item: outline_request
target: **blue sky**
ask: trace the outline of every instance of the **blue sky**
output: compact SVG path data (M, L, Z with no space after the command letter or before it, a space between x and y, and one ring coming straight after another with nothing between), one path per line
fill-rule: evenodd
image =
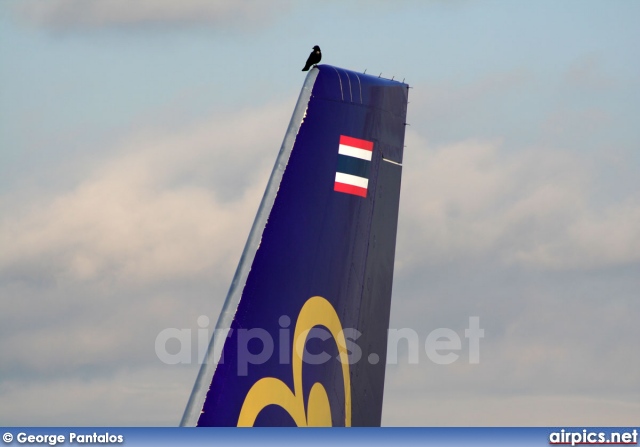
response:
M486 332L479 365L397 364L388 367L383 424L392 425L632 425L640 415L639 305L640 229L640 59L634 57L640 41L640 5L633 1L377 1L279 2L74 0L6 0L0 4L0 291L0 419L14 425L132 424L169 426L178 422L197 372L197 365L167 366L158 361L152 349L156 334L165 327L195 328L199 314L216 319L304 77L300 70L313 44L321 45L324 63L405 80L411 85L391 327L411 327L423 335L440 326L462 331L470 316L479 316ZM55 412L43 402L63 400Z

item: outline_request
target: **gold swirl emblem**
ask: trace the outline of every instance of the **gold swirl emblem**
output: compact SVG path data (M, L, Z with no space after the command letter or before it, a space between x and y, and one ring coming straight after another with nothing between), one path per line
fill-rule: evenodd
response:
M311 329L316 326L324 326L330 331L337 345L343 374L345 409L345 426L351 426L351 394L348 357L343 329L339 318L333 306L324 297L316 296L306 301L299 313L294 332L294 347L292 355L292 365L294 385L293 391L282 381L273 377L266 377L259 380L255 383L246 395L239 417L237 425L241 427L253 426L258 415L267 405L278 405L290 414L297 426L332 426L330 405L327 393L322 384L316 381L310 390L307 407L309 412L305 412L302 378L303 354L308 335Z

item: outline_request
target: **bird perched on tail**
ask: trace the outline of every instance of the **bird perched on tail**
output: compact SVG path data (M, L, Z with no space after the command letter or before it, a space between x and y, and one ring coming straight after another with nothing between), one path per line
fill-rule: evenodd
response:
M316 45L316 46L313 47L313 50L309 56L304 67L301 71L308 71L311 67L313 65L318 64L321 60L322 56L321 52L320 47Z

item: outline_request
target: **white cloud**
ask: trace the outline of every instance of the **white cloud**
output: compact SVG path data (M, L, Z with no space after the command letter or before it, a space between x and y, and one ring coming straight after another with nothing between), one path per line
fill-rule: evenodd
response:
M87 380L79 380L75 377L42 381L38 382L19 380L4 381L0 386L0 397L3 403L0 407L0 417L6 425L21 426L66 426L70 425L85 426L113 425L118 426L178 426L189 396L188 388L192 386L197 371L192 367L186 368L161 366L161 367L137 369L125 369L114 375L93 377Z
M438 396L424 397L421 393L413 391L400 394L385 393L391 398L385 397L382 425L387 426L633 426L640 416L640 405L634 402L572 395L545 395L531 396L525 395L493 396L469 394L465 396L453 392L448 396Z
M513 263L548 269L593 268L640 261L640 208L639 197L631 190L623 202L596 205L592 199L594 186L592 167L571 153L541 149L510 152L502 148L500 142L472 140L434 148L417 134L408 131L400 217L399 242L399 267L426 262L430 264L447 263L454 260L491 256L507 264Z
M640 235L637 230L640 226L640 204L637 199L632 198L624 202L613 205L602 211L589 210L576 217L565 229L562 233L550 236L547 240L529 249L516 253L515 260L525 263L553 269L574 268L593 268L633 263L640 261Z
M629 355L638 336L636 295L637 279L630 268L640 262L640 204L636 190L622 186L615 198L599 196L601 166L572 152L539 148L507 149L501 141L469 140L433 147L421 135L408 130L405 153L394 296L392 304L392 327L411 327L421 334L439 327L455 327L470 316L478 315L486 336L481 342L481 364L468 365L464 344L459 362L444 366L428 362L421 347L420 364L388 366L383 423L390 425L515 425L630 424L640 413L638 402L637 359Z
M19 5L19 12L29 20L43 26L59 30L127 27L144 26L188 26L196 24L209 26L215 29L242 29L247 30L270 23L277 15L288 10L290 1L280 0L273 2L265 2L257 0L251 0L240 2L229 0L185 0L181 1L165 0L86 0L30 0Z
M177 425L195 378L197 365L166 367L155 355L155 337L163 328L195 328L198 315L208 315L212 331L263 192L291 114L291 99L278 104L211 117L202 122L179 129L154 129L126 138L122 146L109 152L111 158L95 163L72 188L60 191L40 191L25 197L22 203L0 197L0 333L0 350L3 354L0 387L0 418L21 425L29 422L40 425L98 424ZM175 369L189 368L188 378L175 386ZM49 408L32 408L41 401L62 402L52 414Z
M408 364L406 354L398 364L387 367L383 424L394 425L517 425L597 425L626 425L640 416L637 372L640 361L627 353L632 352L639 332L633 316L637 314L638 306L633 295L626 298L619 293L607 300L594 300L587 296L564 296L552 286L551 296L526 290L532 281L529 277L519 288L521 294L509 297L515 308L511 315L504 315L505 302L492 296L501 285L491 284L489 290L476 290L465 296L456 297L465 304L459 313L473 309L472 300L488 300L490 304L481 310L480 327L486 331L479 343L479 364L468 364L468 343L461 328L451 327L461 336L462 344L458 359L450 365L437 365L425 355L423 336L418 352L419 364ZM439 301L436 308L424 299L422 309L412 309L412 313L437 314L436 320L441 326L443 311L454 306L451 302ZM430 285L424 283L425 293L431 293Z
M122 147L117 157L102 164L71 190L63 192L43 204L25 203L22 209L3 210L5 217L0 223L0 268L28 276L31 270L34 276L50 274L73 281L100 280L123 282L147 282L188 277L222 269L226 273L232 270L228 260L238 256L253 220L284 131L288 113L287 105L271 106L256 112L243 112L230 117L216 117L174 134L162 132L151 135L134 137Z

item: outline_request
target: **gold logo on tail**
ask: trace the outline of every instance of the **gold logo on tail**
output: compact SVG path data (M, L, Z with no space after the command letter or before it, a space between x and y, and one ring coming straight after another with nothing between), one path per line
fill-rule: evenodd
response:
M324 297L316 296L306 301L299 313L294 332L294 347L292 355L292 365L294 385L293 391L281 380L271 377L266 377L257 381L248 392L241 409L237 425L241 427L253 426L258 415L267 405L278 405L288 412L298 426L331 426L332 422L329 400L325 388L318 381L313 385L309 395L306 414L302 386L302 370L304 349L309 331L316 326L324 326L330 331L338 347L343 376L345 407L345 426L351 426L351 394L348 357L343 329L339 318L333 306Z

